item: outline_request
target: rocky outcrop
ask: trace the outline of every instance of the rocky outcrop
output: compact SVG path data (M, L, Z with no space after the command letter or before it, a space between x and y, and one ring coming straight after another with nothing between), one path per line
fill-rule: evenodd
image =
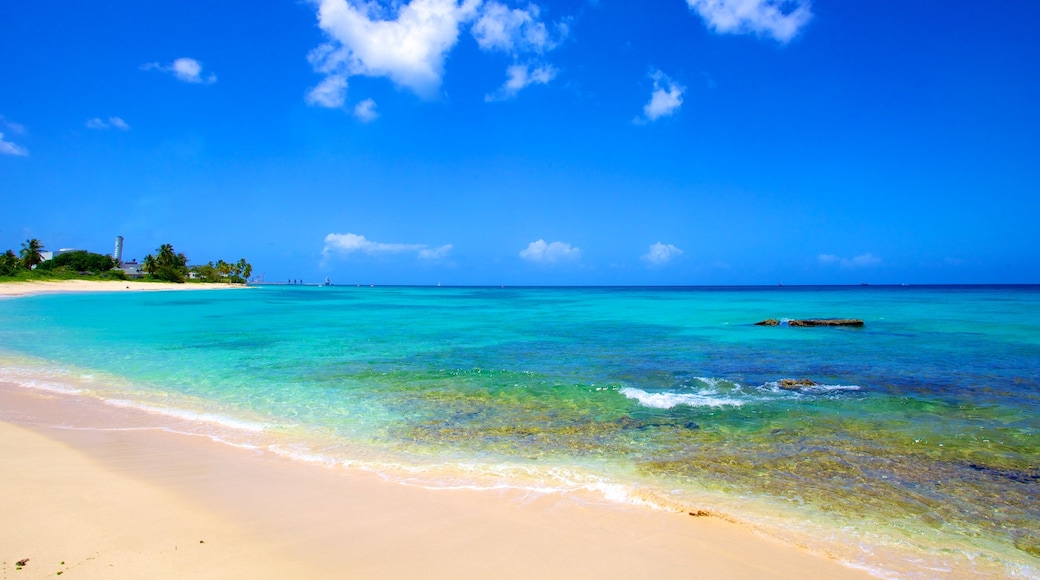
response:
M861 327L865 325L862 319L806 319L804 320L791 320L789 323L790 326L802 326L806 327L827 326L840 326Z
M851 327L863 327L865 322L861 319L846 319L838 318L816 319L788 319L780 320L771 318L755 323L755 325L766 326L781 326L804 327L836 326Z
M779 385L781 389L790 390L798 390L804 387L809 387L816 386L817 383L809 379L788 379L786 378L779 381Z

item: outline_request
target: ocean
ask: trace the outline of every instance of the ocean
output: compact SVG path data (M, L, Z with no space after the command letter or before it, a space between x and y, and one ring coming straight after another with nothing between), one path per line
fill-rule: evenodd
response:
M378 471L395 482L434 488L519 489L535 494L560 493L729 519L884 576L932 578L972 575L1040 578L1040 286L994 286L591 288L361 287L261 286L241 291L97 293L34 296L0 301L0 381L146 411L157 425L335 467ZM863 328L762 327L752 324L765 318L863 318ZM810 379L813 385L785 388L781 379Z

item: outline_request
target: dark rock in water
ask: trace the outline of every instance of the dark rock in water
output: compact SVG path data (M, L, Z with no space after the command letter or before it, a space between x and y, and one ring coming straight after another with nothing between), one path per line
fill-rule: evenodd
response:
M863 320L859 319L807 319L803 320L793 320L789 321L789 326L802 326L806 327L827 326L843 326L860 327L864 326Z
M966 466L973 470L995 477L999 477L1019 483L1028 484L1033 484L1040 483L1040 469L1035 468L1023 469L1012 469L986 466L975 463L970 463Z
M785 379L780 380L779 384L780 388L788 390L797 390L803 387L817 386L817 383L809 379Z
M778 326L785 325L795 327L843 326L852 327L860 327L864 326L864 321L860 319L841 319L837 318L819 319L786 319L782 322L773 318L754 323L755 325L766 326Z

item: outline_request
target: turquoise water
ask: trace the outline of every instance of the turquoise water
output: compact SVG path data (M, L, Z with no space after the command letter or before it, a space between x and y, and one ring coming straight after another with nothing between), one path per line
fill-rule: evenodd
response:
M263 446L304 459L378 469L408 482L430 486L512 486L546 492L590 491L615 500L679 510L704 510L743 522L882 574L928 577L971 573L1037 577L1040 562L1040 287L654 288L335 288L266 286L242 291L46 295L0 301L0 381L73 393L180 418L227 441ZM865 319L864 328L754 327L758 319L848 317ZM812 379L818 385L795 390L780 388L781 378Z

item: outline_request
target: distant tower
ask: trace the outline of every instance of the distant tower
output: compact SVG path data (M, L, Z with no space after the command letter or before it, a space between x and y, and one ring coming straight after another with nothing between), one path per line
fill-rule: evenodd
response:
M115 244L113 256L112 256L117 265L122 265L122 259L124 239L123 236L115 236Z

